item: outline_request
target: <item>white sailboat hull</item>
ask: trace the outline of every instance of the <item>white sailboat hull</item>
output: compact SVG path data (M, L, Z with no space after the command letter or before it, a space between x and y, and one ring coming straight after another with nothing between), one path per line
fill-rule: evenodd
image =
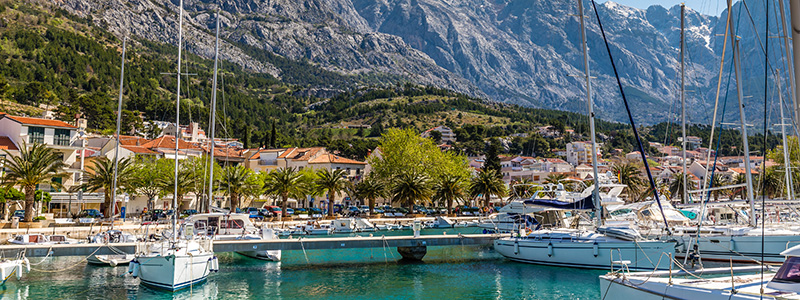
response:
M656 270L656 263L658 269L669 269L669 259L666 254L674 252L674 242L651 241L634 242L630 241L597 242L589 241L549 240L537 240L522 238L502 238L494 241L494 247L496 251L505 257L513 261L544 265L593 269L609 269L614 261L629 261L628 268L632 270Z
M172 291L178 290L201 283L206 280L211 270L212 262L214 258L213 253L206 252L195 255L181 255L159 256L142 256L137 258L139 265L139 276L142 284L161 289Z
M602 299L631 299L642 300L685 299L722 300L743 300L766 299L776 299L768 294L762 296L752 291L748 291L738 290L743 284L737 284L738 293L731 293L731 283L721 280L716 288L701 288L689 285L683 285L682 281L688 280L697 281L693 278L689 279L675 278L673 284L669 284L664 278L657 278L639 277L623 279L623 278L610 275L600 276L600 290ZM754 288L758 288L757 284Z
M721 236L701 236L698 242L700 257L705 260L729 261L751 263L757 260L761 260L762 246L762 235ZM786 258L779 253L787 249L800 244L800 235L765 235L763 244L764 254L764 261L768 263L782 263ZM676 254L676 257L683 259L686 255L687 249L691 249L694 238L690 236L682 236L680 239L683 245Z

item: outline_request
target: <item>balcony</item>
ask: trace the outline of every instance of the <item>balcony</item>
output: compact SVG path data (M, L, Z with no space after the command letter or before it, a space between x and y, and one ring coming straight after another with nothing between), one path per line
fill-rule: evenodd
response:
M258 161L258 165L265 166L272 166L277 165L277 160L271 159L269 160L260 160Z

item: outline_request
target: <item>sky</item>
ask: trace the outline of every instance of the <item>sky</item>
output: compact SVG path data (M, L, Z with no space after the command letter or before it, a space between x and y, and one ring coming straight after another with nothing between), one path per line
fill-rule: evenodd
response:
M682 1L678 0L611 0L614 2L633 7L645 9L652 5L660 5L666 8L670 8L683 2L687 7L704 14L716 16L719 16L722 11L726 8L726 0L686 0ZM601 0L597 2L606 2Z

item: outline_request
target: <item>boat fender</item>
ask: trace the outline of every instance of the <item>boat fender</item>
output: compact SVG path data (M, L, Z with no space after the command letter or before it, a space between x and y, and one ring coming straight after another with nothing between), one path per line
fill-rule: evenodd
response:
M23 267L21 262L17 264L16 269L16 277L18 280L21 279Z
M735 238L734 240L731 236L730 243L730 250L733 251L737 251L736 249Z
M595 241L593 244L593 253L594 257L597 257L599 254L599 246L597 242Z
M519 245L518 241L515 241L514 246L514 254L519 254Z
M219 261L217 257L215 255L214 260L214 266L215 272L218 272L220 270L219 265Z
M551 242L549 243L548 244L548 255L549 257L553 255L554 253L552 242Z
M140 265L138 261L136 262L131 262L132 268L132 274L131 272L132 277L137 278L139 275Z
M488 232L488 230L487 229L483 229L483 234L487 234Z
M118 261L115 259L111 259L109 263L112 267L116 267L118 265Z
M27 273L28 271L29 273L31 269L30 265L30 262L28 258L24 256L23 261L25 264Z
M133 272L134 264L135 266L135 261L131 261L129 264L127 272L130 274Z

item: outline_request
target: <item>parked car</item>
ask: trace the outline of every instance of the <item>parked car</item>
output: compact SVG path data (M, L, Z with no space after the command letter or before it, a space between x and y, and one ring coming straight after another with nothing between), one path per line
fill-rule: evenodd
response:
M260 211L258 208L252 207L248 207L245 212L249 214L249 218L254 219L263 219L264 217L265 216L261 215Z
M77 216L77 218L103 218L103 215L99 210L95 209L83 209Z
M298 208L294 210L294 215L297 215L308 214L308 210L305 208Z
M349 216L356 216L360 214L361 212L359 208L355 206L350 206L345 210L344 215Z
M24 218L25 210L15 210L13 216L13 217L17 217L21 219Z
M265 208L268 209L272 214L272 215L277 217L278 216L282 215L282 212L281 207L277 206L269 206Z
M186 218L193 215L198 213L199 212L195 209L185 209L187 210L183 210L181 214L181 218Z
M167 215L166 215L162 209L155 209L153 210L147 214L149 218L150 221L157 221L160 219L165 219Z
M309 211L309 216L313 218L322 218L324 213L320 208L313 207L308 209Z
M294 209L290 208L287 208L286 210L287 216L291 216L294 215Z

